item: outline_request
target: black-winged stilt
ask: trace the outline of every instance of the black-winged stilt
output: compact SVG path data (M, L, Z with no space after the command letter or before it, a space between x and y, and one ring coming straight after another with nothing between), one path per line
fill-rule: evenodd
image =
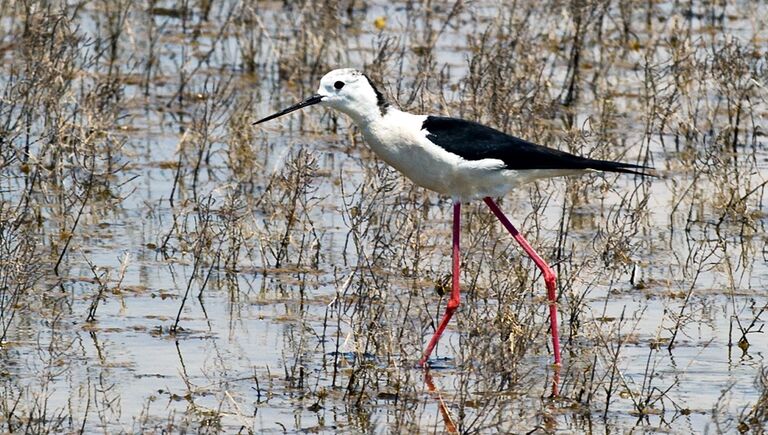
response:
M578 174L596 170L641 175L646 175L647 166L585 158L532 143L471 121L446 117L417 115L392 108L367 76L356 69L337 69L326 74L321 80L317 93L301 102L254 123L262 123L310 105L321 104L345 113L359 126L366 141L378 156L420 186L453 197L452 291L445 313L419 362L423 366L460 303L459 275L460 208L462 202L481 198L542 272L547 289L555 365L560 366L561 360L557 321L555 274L507 218L492 198L502 196L517 186L537 179Z

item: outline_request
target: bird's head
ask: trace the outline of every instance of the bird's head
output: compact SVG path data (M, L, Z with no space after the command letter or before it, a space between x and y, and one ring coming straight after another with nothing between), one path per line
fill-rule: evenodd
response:
M375 87L369 78L363 73L354 69L347 68L333 70L322 77L317 93L303 101L258 121L254 124L262 123L302 108L319 103L348 114L354 120L359 123L367 122L376 117L383 116L388 106L383 96Z

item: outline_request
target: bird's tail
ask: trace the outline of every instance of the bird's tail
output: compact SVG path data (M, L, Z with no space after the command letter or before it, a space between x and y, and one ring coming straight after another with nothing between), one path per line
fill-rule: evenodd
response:
M585 165L587 169L592 169L601 171L621 173L632 174L643 176L649 176L653 177L658 176L653 172L655 168L648 166L638 165L620 162L591 159L586 159Z

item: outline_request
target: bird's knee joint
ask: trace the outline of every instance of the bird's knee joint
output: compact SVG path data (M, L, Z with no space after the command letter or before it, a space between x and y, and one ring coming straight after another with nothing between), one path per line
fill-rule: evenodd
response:
M557 276L552 272L549 273L545 274L544 279L545 283L549 286L550 285L554 285L556 282Z
M457 300L451 299L448 301L447 308L447 309L452 310L454 310L458 308L460 304L460 300L456 299Z

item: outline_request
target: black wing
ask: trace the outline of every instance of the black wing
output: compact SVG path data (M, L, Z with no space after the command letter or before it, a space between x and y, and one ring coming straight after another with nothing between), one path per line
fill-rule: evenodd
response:
M532 143L475 122L449 117L428 116L422 126L422 130L426 130L428 139L442 148L467 160L497 159L503 161L506 169L591 169L614 172L647 175L643 170L651 168L632 164L584 158L565 152Z

